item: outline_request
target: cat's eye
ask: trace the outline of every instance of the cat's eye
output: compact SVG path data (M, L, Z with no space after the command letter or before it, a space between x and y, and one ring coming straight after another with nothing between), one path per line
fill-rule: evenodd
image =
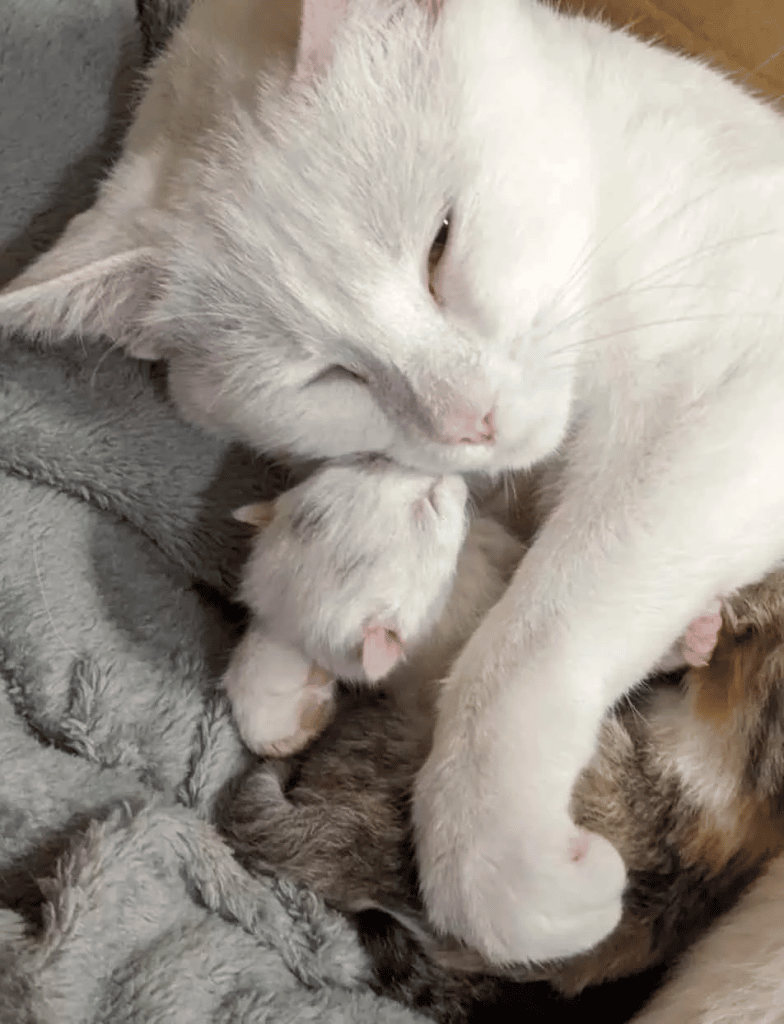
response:
M338 364L334 364L329 366L314 377L307 383L310 385L324 383L347 382L361 384L363 385L367 384L367 379L360 374L348 367Z
M438 299L434 286L434 275L443 256L449 241L452 217L451 212L447 212L444 216L437 232L432 242L428 255L428 283L429 289L434 298Z

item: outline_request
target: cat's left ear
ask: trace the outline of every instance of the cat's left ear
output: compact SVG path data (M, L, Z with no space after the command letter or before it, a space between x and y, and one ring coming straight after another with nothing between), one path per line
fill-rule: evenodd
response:
M294 75L296 81L307 81L320 72L328 63L331 55L333 38L335 31L345 16L348 0L302 0L300 35Z
M49 342L57 342L76 335L92 338L107 336L127 350L130 355L144 359L159 358L155 347L140 329L140 311L152 289L154 271L152 250L145 247L132 247L88 258L87 247L78 245L71 249L58 247L51 255L47 254L0 293L0 328L21 331L33 337L39 337Z
M370 682L376 682L388 674L404 657L404 645L399 635L393 627L376 622L372 622L364 627L363 634L362 661L363 669Z

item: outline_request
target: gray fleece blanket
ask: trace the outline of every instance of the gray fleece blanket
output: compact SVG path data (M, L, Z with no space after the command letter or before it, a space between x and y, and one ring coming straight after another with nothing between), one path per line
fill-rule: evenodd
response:
M190 429L177 419L167 401L163 371L75 341L55 350L36 349L22 338L3 338L0 349L0 1024L85 1024L349 1022L413 1022L417 1017L369 992L365 958L349 926L311 894L284 883L254 881L239 867L209 822L220 789L247 763L217 683L238 627L226 607L244 551L244 537L229 510L277 486L264 462ZM2 0L0 7L0 281L9 277L56 234L66 218L88 202L95 178L117 140L137 49L132 0Z

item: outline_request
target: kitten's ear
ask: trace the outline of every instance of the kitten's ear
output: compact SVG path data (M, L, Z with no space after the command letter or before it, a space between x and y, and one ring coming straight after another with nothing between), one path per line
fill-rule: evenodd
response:
M327 65L332 51L332 42L335 30L345 15L348 0L302 0L300 35L294 75L295 79L303 82L310 79Z
M267 501L246 505L234 510L232 514L234 519L252 526L258 530L262 530L270 525L275 515L275 501Z
M384 625L373 622L364 627L363 634L362 663L366 676L370 682L375 682L387 675L404 656L404 645L399 635L394 629Z
M110 186L91 209L73 218L58 241L0 293L0 328L16 330L51 341L78 335L95 338L106 335L136 357L149 359L160 358L156 343L142 330L142 317L151 299L157 274L156 251L129 228L132 213L145 202L138 189L126 189L110 180Z

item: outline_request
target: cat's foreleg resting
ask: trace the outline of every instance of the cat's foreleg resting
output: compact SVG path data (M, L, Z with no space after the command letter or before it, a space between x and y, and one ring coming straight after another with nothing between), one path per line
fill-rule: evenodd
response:
M776 437L776 424L755 422L739 407L717 410L675 440L671 433L656 446L649 438L638 458L614 460L603 452L603 473L575 472L507 591L463 650L444 686L432 752L418 778L413 806L424 898L435 926L461 937L496 961L523 962L566 956L591 947L616 926L626 874L618 853L602 838L578 831L569 814L574 781L594 752L599 723L608 709L640 680L713 597L759 578L784 551L784 492L776 466L778 445L759 445L759 437ZM632 479L621 476L629 464L636 466ZM746 395L744 409L755 407Z
M331 716L334 706L335 680L290 644L267 635L261 627L253 623L235 650L223 680L223 686L230 700L239 732L247 746L257 754L278 757L288 756L303 747L322 730Z

